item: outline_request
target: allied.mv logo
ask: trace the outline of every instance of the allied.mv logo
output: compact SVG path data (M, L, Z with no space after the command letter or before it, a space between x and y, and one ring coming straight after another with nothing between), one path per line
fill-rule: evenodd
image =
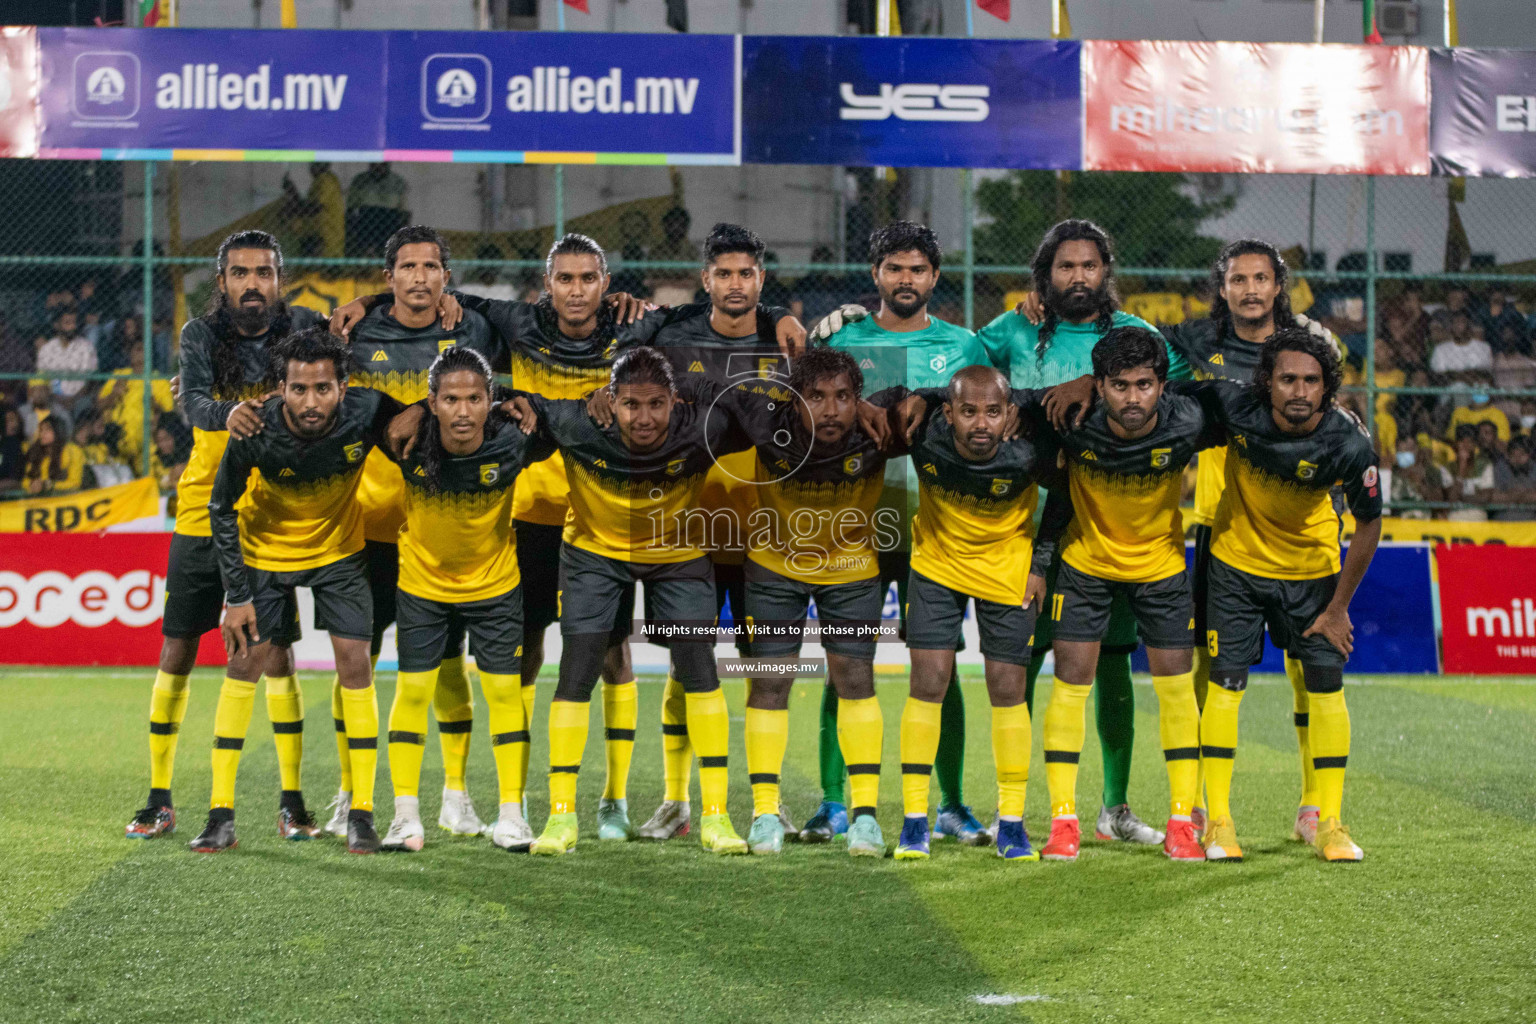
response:
M96 51L77 55L75 59L73 73L73 110L81 119L120 121L134 117L139 108L140 60L134 54L115 51Z
M490 115L492 62L482 54L434 54L422 62L421 93L422 112L429 126L455 125L470 130L489 130L489 124L482 124Z

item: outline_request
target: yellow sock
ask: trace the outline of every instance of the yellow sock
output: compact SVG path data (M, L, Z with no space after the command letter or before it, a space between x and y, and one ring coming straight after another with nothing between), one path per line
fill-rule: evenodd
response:
M839 698L838 723L837 729L840 748L847 766L850 793L849 814L850 821L862 814L874 814L877 809L883 734L883 717L877 697L854 700Z
M189 693L188 676L158 671L152 689L150 715L150 726L151 788L167 790L171 788L175 756L181 724L184 718Z
M1218 686L1210 686L1200 720L1201 763L1204 768L1208 811L1211 818L1230 817L1230 796L1238 731L1238 715L1243 693Z
M393 701L388 720L388 752L390 775L395 797L418 797L421 771L428 726L428 708L433 702L434 688L438 683L438 668L420 672L399 671Z
M665 684L661 711L665 800L687 802L689 798L689 786L693 753L687 726L687 707L685 693L680 683L669 674Z
M530 732L534 716L536 696L536 683L531 681L521 686L521 701L525 726ZM518 750L521 768L522 788L515 800L526 809L526 789L529 772L531 749L531 739Z
M486 701L491 737L492 752L497 772L500 803L522 802L525 778L524 772L529 736L522 697L521 675L517 674L500 674L481 671L481 685Z
M1092 686L1068 684L1053 676L1051 697L1044 716L1042 744L1053 817L1075 816L1075 789L1081 753L1085 737L1085 705Z
M1197 709L1203 713L1206 703L1210 677L1211 660L1208 647L1198 645L1194 648L1193 669L1194 690ZM1206 800L1206 761L1202 757L1198 763L1194 804L1199 807L1208 807Z
M638 687L634 680L617 684L603 683L602 689L605 735L606 778L603 798L620 800L627 798L627 783L635 740L638 710Z
M473 702L464 655L445 659L440 663L434 703L443 758L446 788L464 792L467 788L465 780L473 721Z
M349 746L347 740L342 691L339 681L339 676L333 676L331 692L333 718L340 769L340 789L350 792L352 788L352 778Z
M931 776L939 742L942 704L909 697L904 706L900 724L900 753L904 815L926 817L929 810Z
M549 721L550 767L549 780L550 814L575 813L577 777L583 757L589 728L590 703L556 700L550 704Z
M1320 820L1341 817L1343 785L1350 745L1350 719L1342 689L1329 693L1310 693L1310 743L1316 780Z
M718 688L704 693L685 693L687 730L690 744L698 752L701 800L701 814L706 815L725 814L727 809L728 779L729 718L723 692Z
M343 717L346 727L348 750L352 776L352 789L351 810L372 812L378 747L378 716L375 687L371 682L365 687L356 689L342 688Z
M781 797L780 781L785 752L787 748L789 714L787 710L760 709L748 706L744 714L745 742L747 765L753 798L753 817L777 814Z
M303 746L303 724L304 712L302 692L296 675L274 677L269 675L266 680L266 700L273 731L282 791L296 792L301 790L301 770Z
M1028 704L1021 704L1008 707L993 707L991 732L998 787L998 815L1005 820L1022 819L1028 778L1032 736Z
M253 712L256 684L225 677L221 688L215 715L212 761L212 808L234 808L236 774L245 738Z
M1302 792L1299 805L1317 807L1319 798L1309 739L1309 698L1305 686L1303 669L1301 663L1287 655L1285 659L1285 670L1293 690L1293 718L1297 735L1302 777Z
M1160 735L1170 786L1170 815L1187 816L1191 812L1195 797L1195 785L1198 772L1200 734L1199 712L1195 704L1192 671L1177 675L1153 677L1154 690L1158 698Z

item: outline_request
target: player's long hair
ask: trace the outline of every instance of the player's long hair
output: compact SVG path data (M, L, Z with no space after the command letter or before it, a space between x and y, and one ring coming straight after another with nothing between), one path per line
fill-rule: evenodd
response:
M1213 266L1211 276L1213 300L1209 316L1215 322L1219 337L1224 337L1231 330L1232 316L1228 303L1221 293L1226 273L1235 259L1245 255L1262 255L1268 257L1279 290L1273 306L1274 327L1277 331L1295 326L1296 322L1291 306L1289 292L1289 270L1278 248L1270 243L1258 239L1247 238L1234 241L1224 246Z
M863 394L864 377L857 361L846 351L817 345L794 360L789 379L789 387L798 395L803 395L806 390L819 381L846 374L855 392Z
M555 259L561 255L590 255L596 258L601 273L607 275L608 267L605 252L599 243L587 235L573 232L563 236L553 244L546 257L545 268L547 276L552 276ZM553 339L559 336L559 319L548 291L542 293L534 306L534 314L541 332L545 337ZM596 325L590 339L612 339L616 330L616 323L613 311L606 301L600 301L596 314Z
M626 350L615 359L612 366L609 387L610 394L616 396L618 387L626 385L641 385L650 384L664 387L671 391L676 392L675 374L671 363L658 349L647 346L637 346Z
M473 349L457 346L451 346L441 351L428 370L428 393L434 397L438 395L442 376L449 373L465 371L478 375L484 383L488 402L494 401L492 371L486 359ZM421 463L427 492L434 494L441 492L441 466L445 452L441 440L440 426L437 417L429 411L418 429L416 448ZM502 422L494 406L485 420L484 437L489 439L499 432Z
M1324 383L1323 410L1331 408L1342 383L1342 369L1337 353L1329 341L1304 328L1294 326L1278 330L1265 341L1261 348L1259 365L1255 372L1253 383L1266 397L1270 396L1275 365L1280 351L1295 351L1315 358L1322 369Z
M242 392L245 384L238 348L244 338L235 325L235 307L230 302L222 287L215 281L206 315L216 339L211 358L213 369L213 389L215 394L234 395ZM221 242L216 257L216 274L222 276L227 269L229 252L234 249L264 249L272 252L280 285L283 278L283 254L278 240L268 232L253 229L232 233ZM269 327L272 337L280 338L288 334L291 327L291 316L286 302L279 296L272 309ZM264 385L271 385L276 379L269 376Z
M1119 298L1115 282L1115 256L1112 242L1106 232L1092 221L1081 219L1070 219L1059 222L1046 232L1030 264L1035 291L1043 300L1051 294L1051 272L1056 254L1062 244L1072 241L1089 241L1095 243L1104 266L1103 297L1095 322L1095 328L1103 335L1113 326L1113 313L1119 308ZM1043 362L1060 319L1047 302L1044 319L1039 328L1036 353L1038 362Z

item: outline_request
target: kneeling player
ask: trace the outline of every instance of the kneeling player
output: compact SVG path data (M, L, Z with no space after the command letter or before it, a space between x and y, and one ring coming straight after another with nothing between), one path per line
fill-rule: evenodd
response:
M420 850L424 843L418 792L428 713L451 637L466 629L472 641L488 710L500 795L499 817L491 833L494 844L509 849L526 849L534 838L522 812L523 754L530 739L521 694L520 665L523 628L520 579L511 514L515 480L530 463L550 456L554 446L532 440L491 409L492 372L485 358L470 348L449 347L431 364L427 378L429 411L410 455L399 462L405 485L405 520L400 532L400 578L397 598L399 674L389 721L389 758L396 813L382 845L387 849Z
M1053 815L1050 837L1041 855L1047 860L1076 860L1081 842L1074 786L1084 737L1084 709L1115 595L1127 597L1147 648L1159 707L1160 735L1169 778L1171 810L1164 841L1165 854L1178 861L1204 860L1191 821L1199 753L1198 711L1194 699L1192 668L1193 606L1185 564L1182 520L1179 507L1183 469L1197 451L1222 443L1223 433L1192 398L1164 393L1169 358L1162 337L1142 327L1113 327L1092 351L1094 386L1100 401L1080 426L1066 431L1059 438L1069 474L1073 518L1063 543L1057 589L1049 603L1054 629L1055 679L1044 723L1044 754ZM1047 503L1068 500L1058 488Z
M348 350L319 327L292 336L279 351L281 395L262 405L260 434L231 441L222 459L209 504L213 536L229 605L222 625L227 649L259 664L289 612L298 586L312 589L317 628L330 632L343 691L342 698L354 787L348 826L349 852L373 853L379 845L372 818L372 793L377 751L377 710L369 660L372 609L363 551L363 524L355 496L365 457L383 440L389 420L403 408L382 392L346 388ZM231 781L252 711L249 696L241 705L221 706L216 725L215 749L229 752ZM191 844L195 851L215 852L235 846L234 813L232 806L212 808L205 831ZM236 513L253 471L261 473L247 508Z
M1265 624L1275 642L1302 665L1309 706L1310 750L1320 801L1314 847L1325 861L1359 861L1364 855L1340 820L1343 783L1350 742L1350 724L1342 690L1342 670L1353 645L1348 606L1370 563L1380 536L1382 503L1373 448L1367 432L1353 415L1332 405L1342 377L1337 355L1330 344L1303 328L1280 329L1263 344L1253 387L1217 381L1203 386L1210 410L1224 422L1230 439L1225 484L1213 527L1207 612L1211 681L1201 721L1201 749L1211 816L1203 841L1208 860L1242 860L1229 805L1239 706L1251 665L1260 661ZM1340 568L1337 521L1329 491L1341 482L1358 527Z
M1030 533L1041 471L1054 470L1056 450L1043 429L1003 442L1011 396L1006 377L994 368L971 366L954 374L941 406L930 407L913 438L911 453L919 484L918 510L913 522L913 548L906 620L912 667L910 693L901 721L901 754L905 819L895 858L924 859L930 855L929 783L939 743L941 706L951 682L966 606L974 600L992 712L992 741L998 787L996 850L1005 859L1037 860L1024 828L1023 812L1031 745L1030 718L1024 691L1037 610L1059 525L1045 530L1033 550ZM1031 403L1032 393L1018 392L1021 403Z

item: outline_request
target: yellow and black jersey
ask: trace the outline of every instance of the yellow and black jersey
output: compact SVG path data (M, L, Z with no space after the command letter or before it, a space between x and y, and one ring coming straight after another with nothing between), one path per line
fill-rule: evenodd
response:
M382 392L348 386L331 431L312 441L298 438L287 425L281 396L270 400L262 406L263 431L251 438L231 440L225 451L214 484L208 510L229 605L243 604L251 599L245 566L272 572L292 572L324 566L361 550L364 543L361 511L355 495L368 453L382 441L390 419L404 407ZM245 496L253 471L260 475L249 493L249 503L237 512L237 506Z
M1223 333L1216 320L1207 317L1161 328L1168 342L1191 366L1195 380L1227 380L1245 384L1252 383L1259 367L1262 344L1241 339L1228 325ZM1202 526L1213 526L1224 486L1227 450L1224 445L1202 452L1197 462L1195 496L1191 519ZM1329 333L1342 365L1346 352L1339 340Z
M1229 438L1225 483L1213 530L1211 554L1234 568L1265 578L1299 580L1327 577L1340 571L1339 541L1340 525L1329 491L1341 483L1348 504L1358 521L1369 521L1382 515L1382 499L1374 450L1365 428L1353 414L1337 408L1326 411L1316 429L1304 435L1287 434L1275 423L1268 396L1251 386L1225 382L1178 386L1198 395L1211 415L1221 418Z
M551 400L536 395L526 395L539 417L538 433L556 444L564 458L569 486L570 515L566 521L564 540L573 546L610 559L647 564L684 562L703 555L709 523L697 506L699 493L714 457L747 447L734 431L731 417L704 406L682 403L671 406L668 433L660 445L648 452L632 452L623 442L616 422L602 429L589 417L585 400Z
M288 334L325 323L318 313L303 307L289 307L286 316L277 317L272 328L255 338L235 334L233 326L212 315L189 320L182 329L180 344L181 403L193 428L193 447L177 488L178 498L174 532L187 536L211 536L208 508L212 487L228 438L226 423L229 415L240 402L260 397L273 387L269 348ZM239 363L238 386L216 384L221 331L236 339L233 350Z
M420 598L447 603L464 603L494 598L512 591L520 582L512 518L514 486L523 470L552 454L554 447L547 439L531 438L495 411L487 422L487 436L478 450L465 456L439 452L435 480L418 445L410 457L397 463L405 483L405 523L399 535L400 560L399 589Z
M957 448L954 431L943 410L946 390L919 391L930 404L909 451L918 480L919 504L912 521L911 569L945 587L983 600L1012 605L1022 605L1032 561L1043 575L1052 553L1049 543L1036 552L1033 539L1033 518L1038 499L1038 481L1055 472L1056 448L1052 434L1029 421L1022 423L1021 435L999 445L991 458L977 462L964 457ZM1015 390L1012 400L1024 410L1036 408L1039 392Z
M1118 582L1154 582L1177 574L1185 568L1183 524L1179 506L1183 471L1193 455L1225 441L1220 422L1206 414L1196 399L1165 391L1156 407L1156 424L1148 434L1136 440L1125 441L1110 430L1104 404L1099 401L1081 426L1060 435L1059 443L1067 466L1074 514L1063 541L1061 559L1082 573Z
M405 406L424 400L428 392L428 370L441 351L453 346L469 347L484 356L493 370L505 370L505 351L483 316L466 309L462 320L450 331L436 323L424 328L408 328L393 317L393 298L373 307L352 332L353 363L351 385L381 391ZM404 520L404 491L400 471L380 448L369 455L358 491L366 540L395 543Z

